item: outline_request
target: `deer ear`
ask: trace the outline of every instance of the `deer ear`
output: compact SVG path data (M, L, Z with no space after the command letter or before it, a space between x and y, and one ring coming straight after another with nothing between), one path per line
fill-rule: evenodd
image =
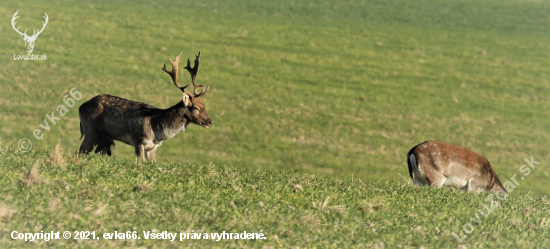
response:
M184 91L183 96L183 103L185 107L188 107L192 105L191 97L186 93Z

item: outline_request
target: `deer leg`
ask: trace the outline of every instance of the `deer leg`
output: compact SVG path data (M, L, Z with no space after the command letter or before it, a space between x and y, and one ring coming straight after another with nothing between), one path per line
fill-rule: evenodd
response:
M143 156L144 154L144 160L149 160L150 151L144 151Z
M154 153L151 149L150 151L147 151L146 154L146 159L148 160L152 160L153 158Z
M153 148L145 152L145 158L148 160L154 160L155 158L156 150L158 146L159 145L154 145Z
M102 149L101 152L101 154L111 156L112 154L111 150L111 146L115 143L111 142L108 142L110 143L105 144Z
M139 162L140 152L139 145L136 145L135 148L136 162L136 166Z
M94 147L98 145L98 141L95 139L95 135L91 134L87 134L89 135L85 135L84 139L79 149L79 154L87 154L94 149Z
M427 179L428 183L432 186L440 188L444 185L446 178L444 175L440 174L435 174L433 175Z
M148 153L149 158L152 160L156 159L155 158L156 153L156 149L157 149L159 145L157 145L152 148L154 149L151 149Z
M144 145L140 145L140 153L142 161L145 161L146 160L146 156L145 149L144 150L145 146Z
M95 153L99 153L99 154L111 156L111 146L113 146L115 141L109 138L106 138L99 142L95 151Z
M135 147L136 160L136 164L138 164L140 158L143 160L141 161L145 161L145 153L146 153L144 149L144 145L142 144L136 144Z
M471 192L478 193L484 190L481 186L478 185L478 183L475 178L470 178L468 181L468 182L465 187L465 190Z

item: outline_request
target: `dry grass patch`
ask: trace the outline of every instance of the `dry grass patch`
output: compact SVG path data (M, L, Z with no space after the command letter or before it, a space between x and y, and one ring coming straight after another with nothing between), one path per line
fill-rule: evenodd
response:
M61 205L59 205L61 201L59 197L52 199L48 202L48 206L51 211L55 212L60 206Z
M9 220L17 211L17 209L15 207L9 206L3 203L1 204L0 205L0 219L3 220Z
M362 210L368 212L373 213L377 211L380 211L385 205L385 199L382 197L376 197L378 198L374 198L368 201L363 201L364 206L363 206Z
M60 144L58 143L52 152L50 156L50 162L52 165L63 166L65 165L65 159L63 156L63 151Z
M44 180L40 179L39 172L39 168L40 162L37 160L33 165L31 169L25 174L24 179L23 181L26 186L32 186L35 184L43 183L43 181Z
M312 203L314 208L318 209L322 211L326 211L333 210L340 212L344 212L346 209L345 205L342 205L328 206L329 201L330 203L330 198L328 195L323 203L319 202L318 203L314 202Z

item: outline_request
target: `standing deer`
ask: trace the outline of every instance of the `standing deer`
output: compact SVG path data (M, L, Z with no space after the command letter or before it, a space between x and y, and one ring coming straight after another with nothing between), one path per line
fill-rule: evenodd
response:
M414 184L421 185L428 185L438 187L452 187L474 192L486 191L491 192L504 191L502 192L507 193L493 169L490 163L485 157L470 150L441 142L431 141L426 141L415 146L408 152L407 157L409 172L411 178Z
M183 92L183 100L168 109L160 109L145 103L132 101L106 94L96 96L83 104L79 107L80 127L81 135L84 139L79 149L79 154L87 154L96 146L95 153L111 155L111 148L114 144L114 140L120 141L129 145L134 146L137 159L154 159L156 150L164 141L173 137L180 132L185 130L190 122L208 128L212 123L200 98L205 95L209 88L202 85L196 85L196 78L199 68L200 50L194 61L195 65L191 69L189 58L185 68L190 73L194 88L193 95L184 89L189 85L182 87L177 83L178 73L178 66L181 54L173 61L168 59L172 67L172 71L168 71L165 64L162 70L170 75L175 86ZM196 92L201 87L205 87L200 93Z

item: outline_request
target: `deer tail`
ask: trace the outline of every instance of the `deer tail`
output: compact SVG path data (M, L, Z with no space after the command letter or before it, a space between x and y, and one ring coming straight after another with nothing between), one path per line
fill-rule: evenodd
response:
M413 178L413 172L416 170L420 171L417 164L417 160L415 155L413 151L411 150L407 155L407 160L409 172L410 177Z
M413 147L407 154L407 160L410 178L414 179L413 171L421 172L421 170L418 166L418 160L416 154L415 156L415 151L417 147L425 143L429 142L429 140L427 141L425 141Z

